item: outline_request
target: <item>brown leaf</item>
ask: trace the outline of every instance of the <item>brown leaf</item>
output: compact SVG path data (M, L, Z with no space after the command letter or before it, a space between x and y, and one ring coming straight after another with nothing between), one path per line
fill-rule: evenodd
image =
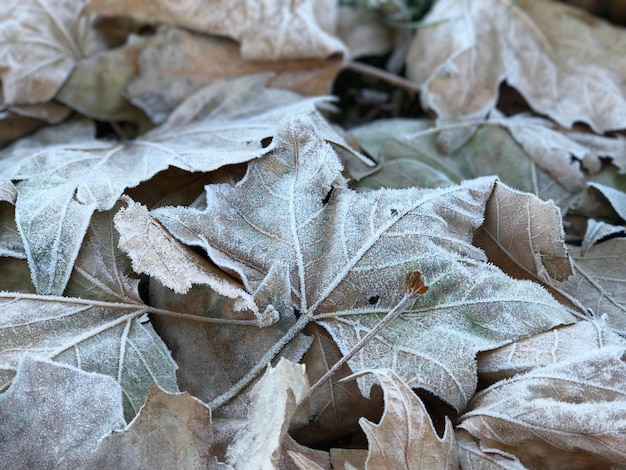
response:
M60 0L53 2L49 0L11 0L0 7L0 76L2 83L5 104L43 103L52 99L72 70L76 61L81 57L103 46L89 34L83 36L82 32L89 29L90 18L79 16L83 4L74 0Z
M269 79L269 85L275 88L286 88L309 96L330 94L332 83L342 64L340 59L316 60L287 60L272 62L245 61L241 56L236 43L223 37L207 36L168 26L161 26L154 37L146 38L135 38L134 42L144 41L139 57L139 72L129 85L127 95L131 102L145 111L154 122L162 122L177 105L194 92L206 85L219 79L263 72L272 72L273 76ZM209 62L205 57L212 57Z
M575 9L556 2L536 0L522 0L514 3L486 0L465 3L454 0L438 1L423 21L433 26L419 31L409 52L407 60L407 75L422 86L422 104L438 113L441 124L467 120L483 120L495 107L500 83L505 81L520 92L533 109L548 116L567 129L576 121L586 122L597 132L623 128L626 117L626 93L621 78L626 70L626 63L621 52L626 45L626 38L621 30ZM452 137L451 147L456 148L472 133L462 129Z
M193 284L205 284L220 295L235 299L234 307L236 311L249 310L253 312L259 321L260 326L268 326L278 320L278 314L272 306L268 306L264 312L260 312L252 296L222 271L209 263L196 253L169 235L157 220L150 215L146 207L125 197L128 206L119 210L114 219L115 227L120 234L119 247L131 258L134 272L146 274L159 281L165 286L180 294L185 294Z
M596 465L581 468L602 468L609 462L626 463L626 365L623 360L625 351L623 347L609 346L561 361L497 383L476 395L471 401L465 414L459 418L459 426L490 446L498 447L515 455L525 465L535 469L541 458L545 460L544 469L559 461L565 468L579 468L575 462L596 462ZM564 462L571 462L570 467Z
M210 410L200 401L185 393L171 395L155 385L151 390L144 405L137 416L124 430L114 431L101 439L97 451L84 468L127 468L131 469L150 468L179 469L207 469L212 460L211 448L213 437Z
M252 394L252 402L245 428L237 436L235 441L229 448L227 454L227 461L237 469L272 469L277 468L277 462L282 440L286 434L289 423L298 405L308 396L310 389L303 366L294 364L282 359L275 368L269 367L264 375L254 388Z
M166 0L143 0L130 3L124 0L89 0L84 8L85 12L111 16L130 16L140 21L152 23L167 23L193 30L214 35L231 37L241 43L241 55L246 60L263 60L325 58L332 54L345 51L343 45L333 34L337 6L335 0L300 0L293 2L270 0L238 0L234 6L232 0L221 0L203 3L173 4Z
M574 324L561 327L523 339L497 349L480 353L477 358L479 375L483 383L492 384L499 380L504 380L519 374L528 372L537 367L542 367L561 362L580 354L585 354L602 349L607 346L622 346L626 345L624 340L599 322L583 321Z
M455 432L457 456L463 470L526 470L526 467L513 455L496 448L491 448L475 440L468 432L463 429L457 429Z
M550 201L545 202L532 195L513 190L497 182L485 208L485 222L474 234L474 243L485 250L489 259L512 277L535 280L539 282L546 281L549 277L562 281L568 278L572 273L572 266L564 242L564 233L559 209Z
M363 418L358 421L368 438L369 446L366 468L373 470L378 469L398 470L403 469L459 469L455 454L454 432L450 420L446 416L444 436L439 437L422 402L406 383L390 370L378 370L367 371L375 376L384 391L385 401L385 410L379 424L375 424Z

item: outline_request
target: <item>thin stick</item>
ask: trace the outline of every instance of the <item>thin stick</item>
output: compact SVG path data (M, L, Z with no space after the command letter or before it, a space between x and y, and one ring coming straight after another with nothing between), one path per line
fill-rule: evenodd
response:
M419 93L421 88L415 83L379 68L368 65L363 63L351 61L346 64L346 68L362 74L369 75L398 87L409 91Z

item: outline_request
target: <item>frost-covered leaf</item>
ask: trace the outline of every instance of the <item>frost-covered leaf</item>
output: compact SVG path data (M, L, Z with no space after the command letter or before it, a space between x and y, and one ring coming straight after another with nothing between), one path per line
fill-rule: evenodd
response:
M252 393L253 399L245 428L238 434L234 442L229 448L227 454L227 460L234 468L243 470L253 468L262 470L278 468L277 464L282 440L286 435L290 420L299 404L309 395L310 389L303 366L292 363L286 360L281 360L275 368L269 367L263 377L254 388Z
M451 421L446 416L444 434L440 439L423 403L407 385L390 370L379 370L366 371L375 376L385 394L385 410L379 423L375 424L362 417L359 422L368 439L369 449L366 467L371 470L377 469L398 470L402 469L411 470L439 468L443 470L459 468L455 453L455 439Z
M15 210L14 206L17 195L17 191L13 184L8 180L0 179L0 256L6 256L25 259L24 247L15 223Z
M111 212L104 212L94 217L65 293L68 297L57 297L7 292L0 292L0 389L4 389L11 382L20 358L29 352L82 369L112 376L122 386L126 416L132 417L143 404L151 386L155 383L170 391L177 391L175 371L176 367L166 347L147 321L146 308L137 291L137 281L127 277L128 263L123 254L116 250L117 241Z
M9 0L0 7L0 74L5 104L16 104L39 103L51 100L68 76L78 59L99 46L97 41L93 41L93 35L88 32L90 17L80 17L81 2L74 0Z
M586 122L597 132L623 128L626 117L626 91L621 79L626 69L622 51L626 45L626 38L622 30L561 3L539 0L506 1L480 0L466 2L444 0L436 3L423 21L433 26L419 30L409 52L407 60L407 75L421 86L423 104L437 113L441 123L484 119L495 106L498 95L498 87L504 81L520 92L534 110L549 117L567 129L576 121ZM454 149L471 134L464 128L448 139Z
M605 199L610 205L615 212L622 220L626 221L626 193L617 189L599 183L591 182L587 185L592 192Z
M210 410L201 402L188 394L169 394L156 386L151 389L144 405L131 423L124 430L115 430L102 438L96 453L83 468L127 468L131 469L150 468L197 470L207 469L212 461L211 448L213 436Z
M93 211L110 209L126 188L133 187L171 165L189 171L212 171L224 165L243 162L261 155L272 147L263 148L262 140L272 137L282 116L312 111L320 98L303 99L298 95L282 90L265 89L265 77L249 76L227 81L217 82L199 91L180 106L162 126L131 142L123 143L93 139L91 124L74 122L41 131L27 139L23 139L3 152L0 162L0 172L4 177L19 180L16 217L37 291L42 294L59 294L63 291Z
M197 90L219 79L262 72L273 73L267 83L274 88L289 89L309 96L330 94L332 82L342 66L341 59L284 60L273 62L246 61L241 57L238 45L227 38L203 35L182 29L162 25L153 37L132 38L134 43L143 42L138 61L139 73L128 86L126 95L131 102L146 112L154 122L162 122L177 105ZM209 62L205 57L212 57Z
M473 137L462 147L448 156L438 149L437 138L439 131L432 120L387 119L375 121L351 130L361 145L379 164L377 171L352 186L377 188L381 187L402 188L414 186L421 187L436 187L445 186L478 176L497 175L506 184L522 191L532 193L545 200L551 199L563 209L570 204L573 193L540 167L533 156L526 153L507 131L499 127L487 126L478 129Z
M582 321L571 325L564 326L517 341L494 350L482 352L478 356L478 373L484 383L494 383L499 380L504 380L519 374L528 372L535 368L554 364L568 359L580 354L586 354L603 348L607 346L626 346L626 342L618 335L610 330L599 321Z
M601 468L609 462L626 463L626 366L623 361L624 347L607 346L603 348L516 376L509 380L499 382L479 393L472 400L465 414L461 416L459 426L490 446L498 447L515 455L523 464L536 469L536 460L548 451L546 466L550 468L548 461L560 462L563 468L578 468L575 463L595 461L596 465L581 468Z
M82 371L76 368L25 355L19 364L15 380L9 389L0 395L0 454L4 467L16 470L27 470L43 468L83 468L84 459L94 452L100 438L114 429L125 426L122 408L122 389L111 377Z
M505 272L513 277L544 281L550 278L565 280L572 274L572 266L564 242L564 233L559 209L551 201L545 202L532 195L515 191L497 182L485 210L485 221L475 234L474 243L484 249L488 257Z
M291 304L305 319L316 320L329 331L344 355L405 295L405 276L416 269L422 272L430 289L348 363L353 371L372 368L391 368L412 387L424 387L461 409L476 389L475 355L479 350L492 348L573 320L572 316L535 283L513 280L488 263L483 252L471 244L473 232L482 224L483 213L494 184L494 178L477 179L460 185L434 190L409 189L356 192L347 188L338 159L331 147L319 138L307 118L288 121L274 139L275 149L265 157L250 163L245 177L237 183L206 185L206 208L159 208L152 213L182 243L201 247L220 268L237 273L247 290L253 293L278 266L287 272L283 289L291 293ZM366 394L372 379L360 378L361 391Z
M222 271L213 266L192 250L170 236L159 223L149 213L146 207L127 198L128 207L120 209L114 219L115 226L120 235L119 247L129 255L135 272L149 275L177 293L185 294L193 284L206 284L219 294L237 300L234 305L236 310L251 310L264 327L276 321L274 307L268 307L269 312L259 312L252 296Z
M561 284L555 281L551 285L577 301L586 308L591 310L597 317L607 315L607 324L621 332L626 331L626 266L623 261L626 254L626 238L615 238L585 249L575 246L568 246L569 253L573 263L574 275Z
M490 448L475 441L468 432L462 429L457 429L455 432L457 456L463 470L526 470L526 467L513 455L496 448Z
M605 238L613 238L618 235L626 236L626 227L611 224L593 219L587 219L587 227L581 245L582 250L581 254L585 254L588 249Z
M337 12L337 2L333 0L299 0L295 2L282 0L221 0L210 2L194 2L183 4L174 4L166 0L147 0L128 2L124 0L89 0L84 11L111 16L129 16L140 21L152 23L167 23L213 35L230 37L241 43L241 56L247 60L263 60L325 58L334 53L343 52L345 48L339 40L333 36Z

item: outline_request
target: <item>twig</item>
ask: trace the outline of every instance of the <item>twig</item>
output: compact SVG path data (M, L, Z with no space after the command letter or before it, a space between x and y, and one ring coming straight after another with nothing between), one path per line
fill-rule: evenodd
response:
M388 72L382 69L358 62L351 61L346 64L346 68L362 74L368 75L376 78L395 86L412 92L419 93L421 88L415 83L394 74Z
M414 299L428 290L428 286L424 284L421 271L412 271L407 277L407 292L395 307L389 311L385 317L367 334L358 342L353 346L351 350L332 366L311 388L311 394L333 375L342 366L353 357L375 336L401 313L406 309L406 308Z

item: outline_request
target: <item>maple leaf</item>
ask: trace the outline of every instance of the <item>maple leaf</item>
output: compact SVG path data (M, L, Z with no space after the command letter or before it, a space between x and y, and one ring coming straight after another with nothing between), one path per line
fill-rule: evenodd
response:
M423 403L406 384L391 371L379 370L363 371L374 375L385 393L385 411L379 423L375 424L363 418L359 422L368 439L369 447L366 469L416 469L442 468L451 470L459 468L455 454L455 439L451 421L446 416L444 435L439 438Z
M103 41L99 40L95 31L87 26L92 19L79 16L83 4L74 0L61 0L52 2L48 0L14 0L3 4L0 8L0 77L2 81L3 104L17 104L40 103L52 99L72 70L77 60L81 57L104 47Z
M154 23L168 23L196 31L234 38L241 43L241 56L247 60L263 60L324 58L334 53L343 52L345 48L341 42L332 35L334 29L337 6L335 0L300 0L293 2L270 0L238 0L234 6L231 0L221 0L216 2L175 5L165 0L136 1L131 4L123 0L88 0L83 12L112 16L129 16L143 22Z
M251 162L243 179L237 183L206 185L206 209L176 207L155 209L152 214L181 242L203 248L215 264L238 275L247 291L254 292L278 266L288 272L279 291L287 290L300 317L294 328L299 329L313 319L329 331L344 355L404 296L407 272L422 271L430 290L408 307L405 313L348 362L354 371L376 367L390 367L412 387L424 387L461 409L476 388L475 353L572 321L573 317L535 283L513 280L487 262L483 252L471 244L473 231L481 225L485 206L493 190L494 178L484 178L437 190L382 190L358 193L347 188L336 153L318 137L310 121L304 118L287 121L274 140L276 148L264 158ZM367 381L359 378L363 394L369 389Z
M623 128L626 117L626 95L621 78L626 66L622 54L625 38L621 30L562 3L539 0L523 0L516 2L489 0L466 2L445 0L437 2L423 21L433 26L419 31L407 57L407 76L421 85L423 105L438 113L440 123L447 124L465 120L481 121L494 109L500 84L504 81L519 91L534 110L548 116L562 126L568 128L576 121L586 122L597 132ZM444 146L453 149L458 148L471 134L471 130L458 130L446 135Z
M168 390L177 391L176 367L165 345L155 332L145 316L146 308L137 291L138 281L127 276L130 266L123 254L116 249L117 239L110 211L94 215L64 297L37 295L14 292L0 292L0 337L0 390L11 384L20 357L30 353L75 366L84 370L97 372L111 376L120 384L124 394L125 415L132 417L143 404L151 386L156 382Z
M194 94L173 112L164 124L134 141L123 143L93 139L93 125L84 121L76 121L43 130L29 138L23 139L4 151L0 159L0 171L5 178L20 180L17 184L16 218L37 292L43 294L62 294L92 214L96 210L109 210L127 188L133 187L171 165L189 171L212 171L224 165L238 163L258 157L272 148L263 148L262 140L273 135L280 119L285 114L313 112L320 98L304 99L293 93L281 90L264 89L265 76L248 76L233 80L217 82ZM337 137L326 124L325 134Z
M101 437L114 429L125 425L122 408L122 393L120 387L113 378L98 374L85 372L69 366L26 355L19 363L15 380L9 389L0 396L0 453L4 464L9 464L12 469L21 470L36 468L62 467L83 468L84 458L94 451Z
M502 381L477 394L472 400L465 414L461 416L459 426L481 440L513 453L526 465L533 467L539 460L573 464L588 461L599 463L608 461L626 463L626 449L624 434L626 416L624 412L626 366L623 360L624 350L623 346L607 346L591 352L576 355L548 366L537 368L506 381Z

